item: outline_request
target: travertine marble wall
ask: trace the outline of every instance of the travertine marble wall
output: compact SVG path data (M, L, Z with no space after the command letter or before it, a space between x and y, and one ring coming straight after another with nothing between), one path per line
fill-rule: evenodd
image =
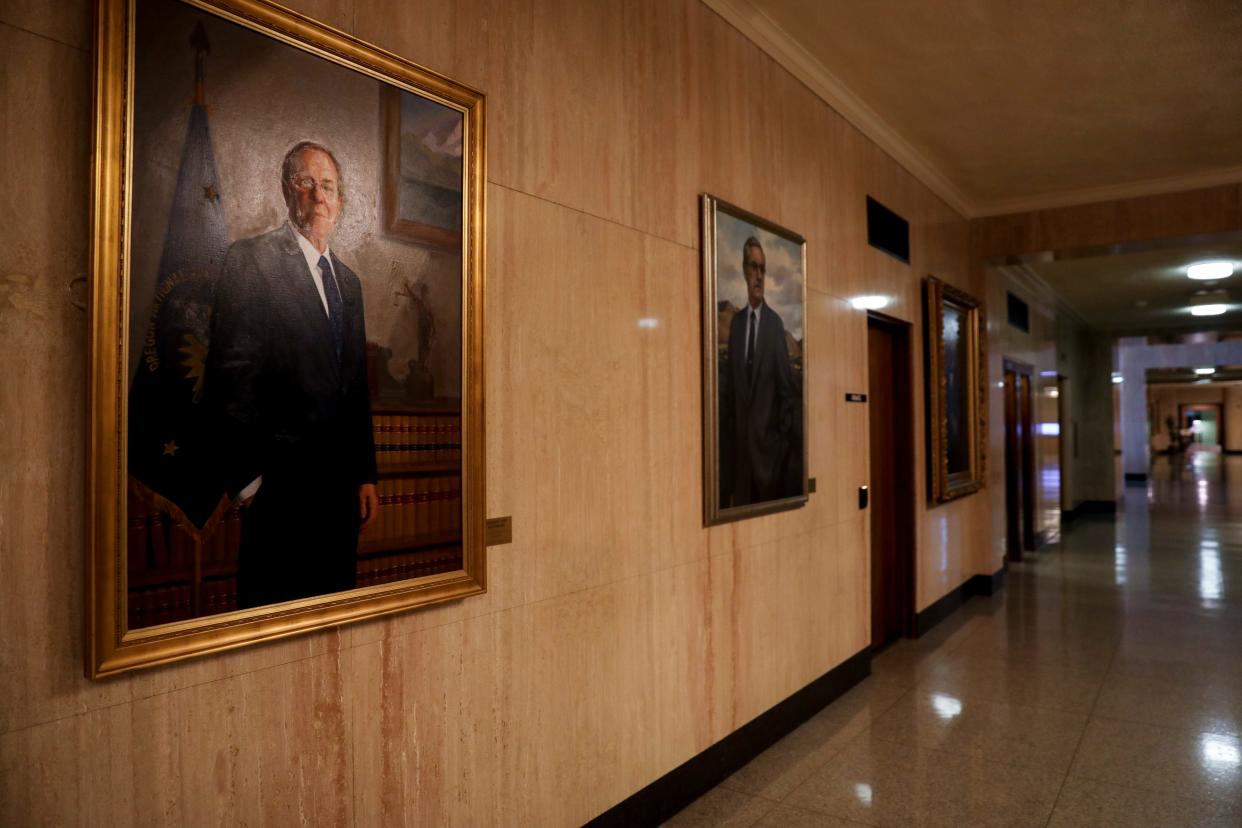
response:
M261 824L574 825L607 809L866 646L869 620L868 529L854 492L867 476L865 407L844 404L843 394L866 389L866 317L845 301L856 293L891 293L891 315L914 322L921 343L919 279L930 272L981 295L983 279L969 277L969 226L726 23L697 2L431 2L295 0L297 8L472 85L488 94L487 406L489 515L513 515L514 543L491 549L488 594L468 601L94 683L81 677L85 317L82 310L89 172L91 10L87 1L16 0L0 7L0 116L5 124L0 181L0 589L0 801L11 824ZM698 202L707 190L803 233L809 241L808 335L810 469L820 487L805 509L707 530L701 527ZM993 564L988 493L919 512L917 595L920 609ZM912 221L912 265L907 267L865 245L863 197L870 193ZM920 426L915 457L920 504L925 480ZM916 423L922 423L922 380L915 376Z

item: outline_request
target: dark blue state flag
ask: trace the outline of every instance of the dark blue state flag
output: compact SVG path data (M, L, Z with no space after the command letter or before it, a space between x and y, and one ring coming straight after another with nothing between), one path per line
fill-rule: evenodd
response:
M191 110L157 278L157 286L129 399L128 459L130 476L140 495L157 508L169 511L197 536L217 519L225 490L214 464L213 431L202 406L205 361L210 342L211 316L216 280L228 248L228 233L201 86Z

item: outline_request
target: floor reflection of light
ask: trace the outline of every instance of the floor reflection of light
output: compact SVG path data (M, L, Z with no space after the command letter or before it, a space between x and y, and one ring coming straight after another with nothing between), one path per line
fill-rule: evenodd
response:
M857 798L862 804L869 806L872 804L873 794L872 787L866 783L856 783L854 787L854 791Z
M931 696L932 705L938 715L943 719L948 720L960 715L962 708L962 702L954 697L943 694L937 693Z
M1115 545L1114 568L1114 575L1115 585L1121 586L1127 584L1127 556L1126 547L1122 544Z
M1210 770L1217 770L1235 768L1242 764L1242 750L1236 737L1214 734L1202 734L1200 741L1204 766Z
M1223 578L1218 543L1213 540L1205 540L1200 542L1199 557L1199 592L1201 603L1205 606L1219 602L1223 597Z
M1201 509L1207 506L1209 493L1208 488L1208 481L1202 479L1197 481L1197 485L1196 486L1198 503Z

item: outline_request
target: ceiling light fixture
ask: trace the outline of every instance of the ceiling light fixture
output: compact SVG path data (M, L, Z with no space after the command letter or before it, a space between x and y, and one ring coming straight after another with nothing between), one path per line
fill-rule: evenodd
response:
M1227 261L1208 261L1194 264L1187 267L1186 274L1191 280L1216 280L1226 278L1232 275L1234 271L1234 265Z
M1229 295L1225 290L1219 289L1197 291L1190 297L1189 308L1190 313L1195 316L1217 316L1226 313L1229 309Z
M1208 304L1190 307L1190 314L1201 317L1223 315L1228 309L1226 305L1222 304Z
M1199 368L1194 368L1194 374L1202 376L1211 375L1215 373L1216 369L1213 367L1203 367Z
M850 304L856 309L865 310L879 310L888 306L891 300L887 296L877 295L866 295L855 297L850 300Z

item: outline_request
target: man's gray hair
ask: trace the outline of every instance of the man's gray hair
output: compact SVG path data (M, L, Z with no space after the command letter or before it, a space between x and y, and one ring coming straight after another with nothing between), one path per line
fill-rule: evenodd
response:
M332 162L337 173L337 184L336 188L338 199L343 203L345 199L345 187L343 171L339 162L331 151L324 146L316 142L305 140L294 145L286 154L283 160L281 170L281 180L282 192L287 204L292 197L294 188L293 179L297 160L302 153L308 150L317 150L328 156Z
M758 248L762 254L764 253L763 248L758 238L754 236L750 236L745 241L742 252L743 266L745 263L747 252L750 248Z

